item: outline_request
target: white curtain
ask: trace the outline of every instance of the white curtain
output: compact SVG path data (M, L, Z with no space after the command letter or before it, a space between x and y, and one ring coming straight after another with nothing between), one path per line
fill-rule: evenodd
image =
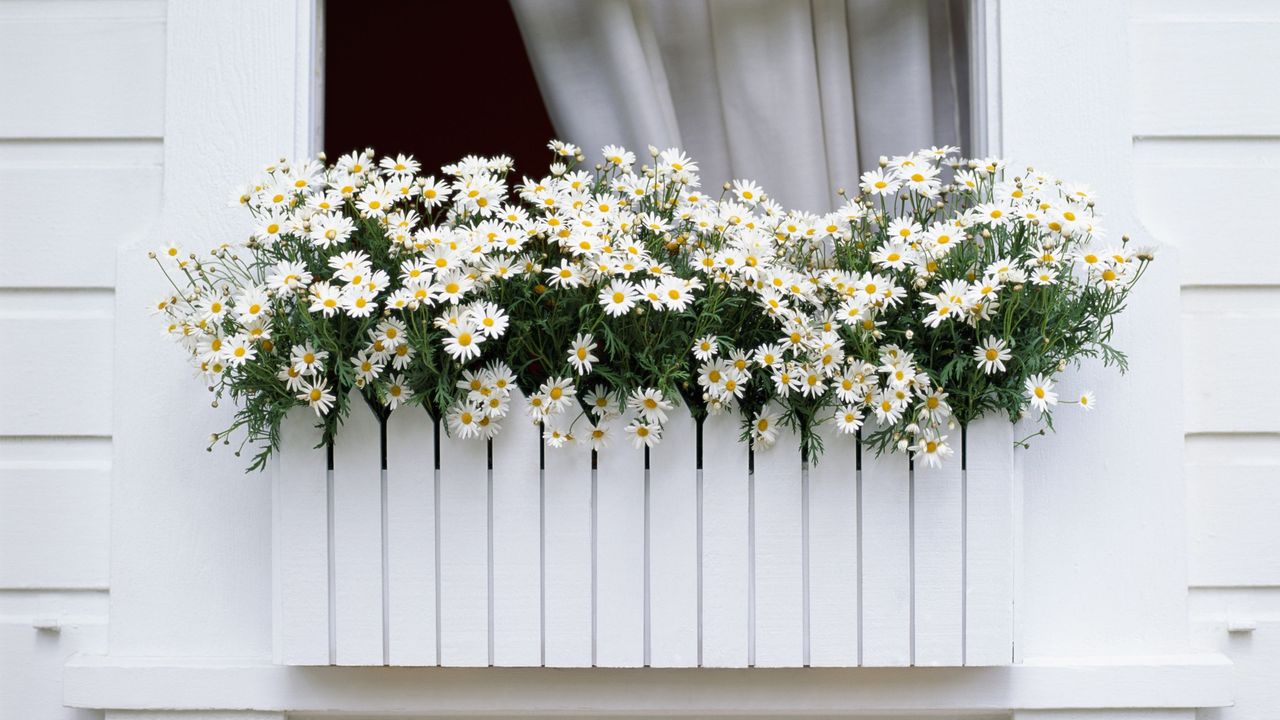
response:
M593 162L604 144L624 144L644 160L647 145L684 147L700 163L705 186L744 176L760 182L771 195L788 206L823 212L837 205L836 187L855 188L859 171L874 166L880 155L893 155L936 144L960 145L968 127L963 0L511 0L550 116L561 138L582 146Z

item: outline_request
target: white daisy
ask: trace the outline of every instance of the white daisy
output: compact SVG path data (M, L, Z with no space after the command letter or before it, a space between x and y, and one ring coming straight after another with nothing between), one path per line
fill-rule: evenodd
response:
M1056 405L1059 397L1053 392L1054 384L1052 380L1043 374L1030 376L1025 382L1026 395L1032 406L1042 412L1048 412L1050 406Z

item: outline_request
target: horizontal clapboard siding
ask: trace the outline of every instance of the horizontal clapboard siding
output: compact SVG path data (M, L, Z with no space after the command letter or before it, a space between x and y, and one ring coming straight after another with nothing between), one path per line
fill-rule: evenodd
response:
M1222 20L1209 16L1198 19L1170 20L1139 19L1131 24L1134 71L1133 86L1134 102L1133 135L1225 136L1278 135L1280 131L1280 88L1274 81L1275 68L1280 66L1280 43L1276 43L1280 20L1254 21Z
M0 96L6 99L0 107L0 137L53 138L115 138L160 137L163 133L164 64L165 42L163 2L135 3L106 3L90 18L77 13L59 12L62 2L44 3L6 3L0 6Z
M6 409L0 417L0 435L25 436L106 436L111 434L111 400L114 357L113 300L111 291L78 292L69 290L33 291L0 288L0 337L6 338L6 352L0 353L0 406Z
M1280 246L1268 232L1260 231L1259 217L1248 209L1272 207L1277 199L1274 179L1280 170L1280 138L1139 138L1134 145L1135 207L1145 226L1161 245L1176 247L1180 254L1183 285L1194 286L1264 285L1276 283L1280 263Z
M5 0L0 3L0 196L5 198L0 218L0 446L0 650L0 717L82 718L85 711L62 707L61 666L74 653L106 653L107 604L113 416L113 372L117 356L130 357L128 348L117 348L114 325L117 249L142 238L156 219L161 203L167 4L162 0ZM36 631L31 624L38 618L59 618L61 632Z
M329 464L310 413L299 410L288 416L275 472L276 661L286 664L599 667L995 666L1013 661L1013 556L1016 527L1012 430L1006 422L984 419L968 430L965 470L958 455L943 469L912 468L905 456L860 452L855 438L826 433L827 454L812 466L802 462L795 433L782 433L775 447L748 455L732 418L710 418L701 428L683 411L670 418L664 442L646 452L631 448L621 436L594 455L584 447L542 448L538 428L517 414L493 443L448 437L419 407L393 412L384 429L357 395Z
M1187 491L1189 608L1194 647L1224 651L1236 666L1235 705L1214 712L1224 720L1272 717L1280 699L1274 672L1280 657L1280 529L1273 510L1280 502L1280 423L1273 407L1272 368L1278 349L1274 329L1280 325L1280 247L1267 231L1269 211L1278 200L1274 179L1280 163L1280 89L1273 76L1280 65L1280 4L1264 0L1225 0L1208 4L1194 0L1136 0L1133 5L1134 193L1137 215L1159 244L1177 248L1181 270Z
M0 196L6 197L6 206L21 211L0 213L0 236L14 241L0 244L0 286L64 288L83 287L106 288L114 285L116 248L141 238L159 211L161 195L161 140L28 141L0 142Z
M1280 586L1280 533L1276 521L1276 509L1280 507L1280 456L1270 462L1249 465L1229 463L1187 466L1188 504L1195 509L1189 520L1192 540L1188 572L1191 585L1217 587L1240 586Z

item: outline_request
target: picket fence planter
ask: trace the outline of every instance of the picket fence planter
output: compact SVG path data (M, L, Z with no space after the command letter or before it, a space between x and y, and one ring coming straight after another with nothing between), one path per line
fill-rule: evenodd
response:
M313 415L298 410L286 420L274 474L274 660L287 665L638 667L960 666L1009 664L1013 653L1013 559L1017 470L1008 421L984 418L967 429L965 447L941 469L911 468L905 456L861 453L855 439L831 433L819 463L803 468L795 435L784 435L772 449L749 455L734 417L710 417L700 435L692 416L679 411L665 427L663 442L646 455L618 437L593 460L587 448L543 449L537 428L524 421L522 399L514 397L513 415L493 442L449 438L420 407L392 412L385 428L359 400L330 454L319 448Z

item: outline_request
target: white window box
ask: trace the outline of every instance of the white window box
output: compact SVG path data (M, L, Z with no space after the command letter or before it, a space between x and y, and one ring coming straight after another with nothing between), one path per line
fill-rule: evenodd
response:
M593 460L585 447L542 449L537 428L526 421L519 398L494 442L449 438L420 407L393 412L385 430L385 470L380 423L358 398L328 462L311 415L300 411L287 418L274 476L275 659L285 665L633 667L982 666L1009 664L1013 658L1013 550L1017 525L1013 501L1019 477L1009 423L986 418L967 429L965 448L940 469L910 468L906 456L860 453L855 438L828 433L819 463L803 468L795 435L784 434L772 449L754 453L754 472L735 417L712 417L702 427L702 469L697 468L698 430L692 417L680 410L647 458L619 436Z

